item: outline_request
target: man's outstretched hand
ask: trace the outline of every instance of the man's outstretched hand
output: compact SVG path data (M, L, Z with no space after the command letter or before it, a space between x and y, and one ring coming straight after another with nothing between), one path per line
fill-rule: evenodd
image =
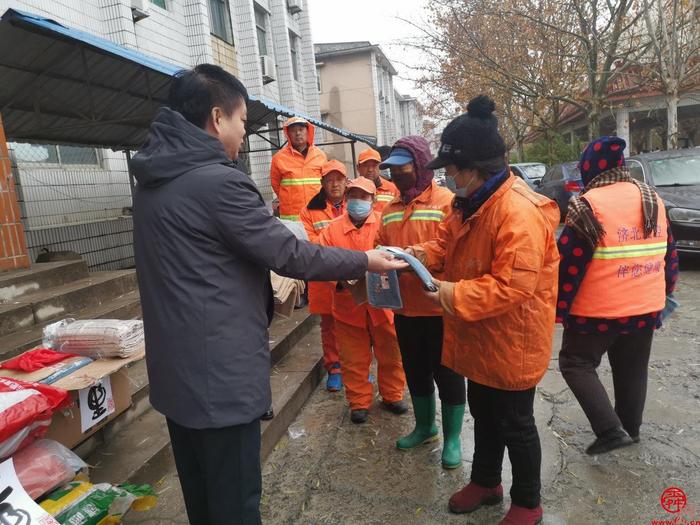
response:
M368 272L381 272L393 270L402 270L409 267L408 263L399 259L394 258L390 253L382 250L370 250L365 252L368 258Z

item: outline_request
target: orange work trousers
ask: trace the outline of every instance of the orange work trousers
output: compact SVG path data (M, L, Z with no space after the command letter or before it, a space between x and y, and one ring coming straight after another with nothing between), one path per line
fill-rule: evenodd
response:
M346 396L352 410L369 409L373 395L373 389L368 377L372 360L372 349L377 362L377 378L380 394L384 401L391 403L402 400L406 383L401 357L393 324L385 323L374 327L368 315L365 328L347 324L337 319L335 321L335 333L339 350Z
M320 325L322 346L323 350L324 366L328 373L341 373L340 360L337 343L335 335L335 321L332 314L321 314Z

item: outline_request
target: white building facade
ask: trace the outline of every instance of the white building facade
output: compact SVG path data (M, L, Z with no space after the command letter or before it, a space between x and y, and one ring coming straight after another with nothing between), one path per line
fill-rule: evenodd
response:
M419 133L423 126L416 100L399 94L393 85L397 72L380 47L367 41L324 43L315 45L316 66L318 70L321 113L323 120L333 125L370 137L379 145L391 145L402 136ZM351 169L352 159L350 148L344 144L327 148L331 157L341 160Z
M320 117L315 63L308 10L304 0L0 0L0 14L12 8L42 16L185 68L201 63L216 63L240 78L250 93L313 116ZM31 260L41 251L71 250L82 254L92 269L115 269L133 266L132 225L130 214L131 196L125 153L113 151L50 145L10 144L22 213ZM266 198L272 197L269 179L270 152L251 153L245 164ZM249 142L252 151L270 148L270 144L254 135Z

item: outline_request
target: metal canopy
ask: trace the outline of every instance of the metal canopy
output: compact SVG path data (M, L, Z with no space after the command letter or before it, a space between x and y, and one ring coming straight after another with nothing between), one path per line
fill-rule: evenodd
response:
M171 77L182 68L87 33L63 26L55 21L9 8L0 19L0 110L8 139L19 142L51 143L112 148L116 150L134 150L139 148L159 107L165 105ZM353 142L358 141L373 145L371 138L349 132L266 100L251 95L248 110L249 133L264 132L263 128L275 124L277 116L302 116L316 126Z

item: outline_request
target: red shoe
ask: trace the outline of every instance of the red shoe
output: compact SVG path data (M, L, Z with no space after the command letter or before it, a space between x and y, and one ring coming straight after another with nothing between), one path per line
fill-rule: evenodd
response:
M512 503L509 511L499 525L536 525L542 523L543 511L541 505L536 508L532 509L518 506Z
M494 505L500 503L503 499L503 489L501 484L493 488L487 488L483 487L471 482L461 490L452 495L449 501L449 510L454 513L469 513L477 510L483 505Z

